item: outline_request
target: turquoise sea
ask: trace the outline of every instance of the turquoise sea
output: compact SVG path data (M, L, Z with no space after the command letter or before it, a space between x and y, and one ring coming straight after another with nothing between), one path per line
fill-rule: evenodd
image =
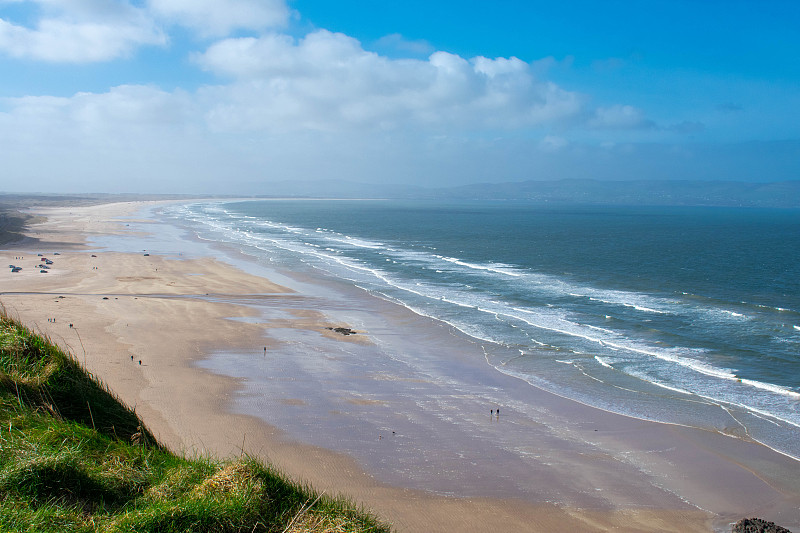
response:
M276 268L334 278L456 328L482 343L487 364L540 388L599 408L644 419L712 429L765 444L800 459L800 211L738 208L541 206L521 202L433 201L266 200L239 202L207 202L166 208L166 216L184 222L202 239L224 243Z

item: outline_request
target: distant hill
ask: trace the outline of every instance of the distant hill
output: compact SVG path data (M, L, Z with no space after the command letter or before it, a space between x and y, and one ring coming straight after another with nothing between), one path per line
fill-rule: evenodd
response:
M343 181L283 182L268 184L269 193L260 196L279 197L340 198L448 199L522 200L540 203L557 204L711 206L773 207L800 208L800 180L768 183L756 183L725 181L646 181L553 180L474 184L443 188L428 188L416 186L367 184Z
M727 206L800 208L800 180L765 183L725 181L653 180L621 181L580 180L561 180L483 183L449 187L426 187L415 185L364 183L339 180L291 181L267 182L251 185L254 190L248 193L219 195L185 194L77 194L73 195L21 194L0 194L0 213L11 214L24 207L56 205L93 205L111 202L153 200L186 200L203 197L210 198L325 198L348 199L364 198L461 200L476 199L501 200L518 200L547 204L638 205L683 206ZM14 231L9 225L13 220L0 221L0 230Z
M470 185L440 190L445 197L465 199L470 198L527 200L546 203L569 203L625 205L718 206L769 207L800 207L800 181L765 183L756 183L716 181L616 181L577 180L560 180L556 181L530 181L510 183Z

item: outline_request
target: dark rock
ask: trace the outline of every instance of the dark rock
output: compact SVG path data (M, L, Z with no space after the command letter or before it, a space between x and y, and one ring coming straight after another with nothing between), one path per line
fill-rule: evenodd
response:
M765 520L757 518L746 518L737 522L732 529L732 533L791 533L791 531L787 529Z
M341 327L329 327L325 329L327 329L341 334L346 336L350 335L354 335L358 333L357 332L349 328Z

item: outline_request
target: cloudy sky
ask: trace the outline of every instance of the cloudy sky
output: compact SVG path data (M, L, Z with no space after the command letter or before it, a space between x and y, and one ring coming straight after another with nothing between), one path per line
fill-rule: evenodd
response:
M438 186L466 183L575 178L612 179L719 179L773 181L800 180L800 1L786 0L521 1L405 0L0 0L0 192L99 192L268 193L270 181L331 179Z

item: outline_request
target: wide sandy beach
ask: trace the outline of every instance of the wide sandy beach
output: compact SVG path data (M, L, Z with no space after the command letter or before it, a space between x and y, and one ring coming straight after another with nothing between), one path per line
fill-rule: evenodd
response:
M146 213L155 203L132 202L88 207L34 209L48 220L29 228L27 240L1 248L0 301L8 311L70 351L142 417L163 443L187 454L256 455L323 491L348 494L402 531L722 531L744 516L759 516L793 529L800 529L800 463L760 445L704 431L637 420L597 410L537 389L486 365L481 345L434 321L344 285L268 269L231 250L217 249ZM54 262L46 275L37 268L41 254ZM354 328L358 335L341 335L334 327ZM24 269L11 274L9 263ZM501 407L500 417L489 412Z

